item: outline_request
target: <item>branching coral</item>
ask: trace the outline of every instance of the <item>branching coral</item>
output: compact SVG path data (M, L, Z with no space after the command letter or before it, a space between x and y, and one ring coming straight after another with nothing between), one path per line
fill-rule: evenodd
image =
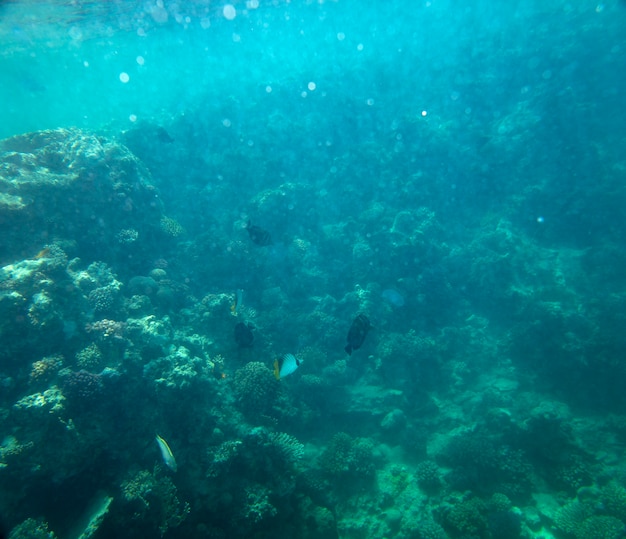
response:
M163 233L170 237L175 238L183 234L185 229L174 219L166 216L162 216L160 222L160 227Z
M440 519L444 528L454 536L466 537L481 537L485 536L487 528L487 506L482 500L476 497L470 497L468 498L456 499L450 498L445 505L440 506Z
M93 401L100 397L103 391L103 384L101 376L84 370L72 372L65 378L63 388L63 393L65 397L74 402L83 401Z
M98 346L93 342L92 344L78 352L76 355L76 362L79 368L87 370L96 371L104 365L102 363L103 359L103 355Z
M170 529L178 527L186 518L190 510L189 503L179 501L176 487L169 477L158 474L156 470L152 473L142 469L121 485L122 493L125 501L132 504L137 502L139 512L145 520L152 523L159 530L162 535Z
M560 508L556 513L554 519L554 527L560 532L572 536L576 536L583 522L594 514L594 506L590 503L574 500Z
M626 523L626 489L614 482L611 482L601 490L600 499L604 507L607 514L617 518Z
M253 523L256 524L272 516L276 515L277 511L275 507L269 502L269 491L265 488L259 485L246 487L245 493L246 503L242 511L244 519L249 520Z
M415 473L418 485L427 493L436 492L441 486L441 480L439 468L433 461L424 461L419 463Z
M480 494L490 494L496 491L505 493L513 499L525 498L530 494L532 468L522 450L513 448L479 432L469 431L451 439L438 458L444 464L452 467L452 471L448 474L447 479L450 484L458 490L465 490L469 489Z
M337 433L333 437L325 450L320 457L320 466L335 479L339 479L347 477L354 479L360 479L369 478L374 474L375 466L373 452L373 444L369 440L360 438L354 439L345 433Z
M268 437L272 448L286 465L289 466L293 465L301 459L304 453L304 445L298 441L295 437L285 433L270 433Z
M270 411L275 401L278 394L278 383L270 369L261 362L251 362L242 368L236 371L233 382L234 386L234 391L238 405L245 414L252 416L256 416L266 413Z
M29 380L31 384L41 382L48 382L56 376L63 363L63 359L61 355L54 355L52 356L48 356L36 361L32 365Z
M619 539L623 538L626 531L626 527L622 521L614 517L608 516L593 516L586 519L580 526L576 533L576 539Z

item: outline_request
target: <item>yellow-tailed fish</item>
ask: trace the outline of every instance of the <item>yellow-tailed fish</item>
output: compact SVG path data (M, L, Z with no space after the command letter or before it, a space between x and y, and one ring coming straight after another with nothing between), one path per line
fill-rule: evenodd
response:
M297 358L292 354L284 354L282 357L278 358L274 361L274 374L276 379L279 380L284 377L288 375L293 373L300 365L303 362Z
M50 254L51 251L49 247L45 247L35 255L34 259L37 260L44 258L47 258Z
M235 295L233 302L230 308L231 312L236 317L238 313L237 314L238 309L242 306L243 300L243 290L241 289L237 289Z
M177 470L177 464L174 456L169 446L165 440L157 434L156 437L156 441L159 447L164 462L167 467L174 472L178 471Z

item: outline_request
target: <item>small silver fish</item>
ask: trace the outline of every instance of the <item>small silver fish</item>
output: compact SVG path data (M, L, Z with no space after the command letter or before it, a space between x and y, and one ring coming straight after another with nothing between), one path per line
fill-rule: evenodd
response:
M178 471L177 470L177 464L174 456L169 446L165 440L157 434L155 438L161 452L162 457L165 464L168 468L174 472Z

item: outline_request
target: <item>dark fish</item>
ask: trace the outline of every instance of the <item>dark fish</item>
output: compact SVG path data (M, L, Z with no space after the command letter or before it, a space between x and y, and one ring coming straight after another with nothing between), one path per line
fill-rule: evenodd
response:
M252 331L254 328L253 324L240 322L235 325L234 334L235 340L238 346L242 348L247 348L252 346L254 338L253 332Z
M350 356L353 350L358 350L362 345L369 330L372 327L368 318L363 314L359 314L354 320L349 330L347 337L347 344L344 349Z
M172 143L175 141L174 140L170 135L165 129L165 128L159 126L156 130L156 135L158 140L163 143Z
M250 221L247 222L246 229L252 242L258 245L263 246L267 246L272 244L272 240L270 235L267 231L256 225L252 225Z

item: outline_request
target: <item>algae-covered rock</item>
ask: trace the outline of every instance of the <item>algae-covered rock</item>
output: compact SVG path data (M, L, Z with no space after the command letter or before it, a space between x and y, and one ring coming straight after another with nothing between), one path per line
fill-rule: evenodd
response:
M14 404L14 410L41 410L47 413L58 413L62 411L64 406L65 397L57 387L54 386L40 393L35 393L24 397Z
M207 358L195 356L186 348L182 346L172 346L171 352L166 356L155 359L147 364L144 368L144 376L149 379L153 380L156 385L176 389L184 389L200 381L212 380L214 364Z
M34 255L52 238L72 239L76 242L79 253L95 253L94 249L101 249L101 258L111 251L111 246L125 246L123 231L132 229L137 232L137 241L131 244L132 248L159 228L161 205L155 188L151 185L149 172L129 150L121 145L78 129L58 129L21 135L0 141L0 250L5 261L20 258L27 253Z
M157 348L161 348L166 346L170 342L172 334L172 327L168 316L160 318L153 315L149 315L138 319L128 318L126 325L126 330L131 340L138 346L149 346Z

